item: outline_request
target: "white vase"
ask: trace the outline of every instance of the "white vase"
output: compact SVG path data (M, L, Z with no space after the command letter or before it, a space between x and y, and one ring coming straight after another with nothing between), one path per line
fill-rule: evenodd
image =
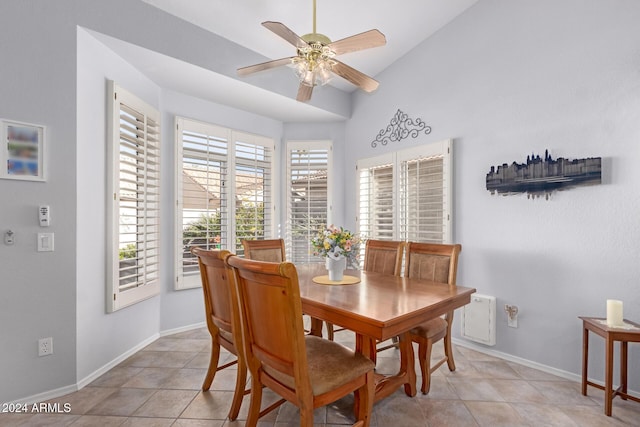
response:
M328 271L329 280L334 281L339 281L343 280L344 272L346 268L346 257L341 257L337 259L330 257L326 257L326 267Z

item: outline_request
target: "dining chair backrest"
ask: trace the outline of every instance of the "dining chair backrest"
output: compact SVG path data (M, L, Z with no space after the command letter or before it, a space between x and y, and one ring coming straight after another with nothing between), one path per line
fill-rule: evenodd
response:
M224 260L231 254L227 250L206 250L195 247L190 250L198 259L204 297L205 314L207 326L212 340L211 345L209 366L202 387L203 392L209 390L218 370L225 369L237 363L235 390L228 416L230 420L235 420L238 416L245 392L247 370L244 361L239 315L233 304L228 268ZM220 347L224 347L228 351L237 356L237 360L218 366L220 358Z
M234 269L235 297L239 301L248 366L251 372L262 371L277 379L283 376L293 378L297 389L311 390L307 369L307 363L300 294L297 272L294 264L286 262L282 263L263 262L232 256L226 261Z
M401 272L403 255L405 243L400 241L376 240L371 239L366 241L363 271L368 271L399 276Z
M444 244L424 243L408 242L406 248L405 269L404 276L414 278L425 279L441 283L446 283L450 285L456 284L458 258L461 251L461 244Z
M282 262L286 260L284 239L249 240L245 239L242 243L244 250L244 257L248 259L271 262Z
M225 250L205 250L200 248L194 247L191 252L197 256L200 268L204 297L206 320L209 331L218 329L220 334L220 338L233 344L232 313L231 309L230 290L224 258L231 253Z

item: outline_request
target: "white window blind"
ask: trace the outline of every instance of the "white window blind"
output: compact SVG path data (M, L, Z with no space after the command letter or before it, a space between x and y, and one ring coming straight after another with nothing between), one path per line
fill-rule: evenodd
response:
M217 126L203 124L179 118L177 122L177 159L182 159L178 166L179 172L176 179L178 199L177 204L176 220L179 230L177 250L178 287L183 288L200 286L200 275L197 259L190 251L193 246L205 249L214 249L228 246L228 235L227 231L228 219L228 202L225 187L228 173L227 169L228 159L228 130Z
M119 87L113 82L109 82L110 99L108 137L108 192L110 208L108 212L108 238L107 263L108 311L112 312L155 295L159 294L159 224L160 182L159 159L160 129L159 112L135 96Z
M400 239L407 241L441 243L446 240L446 222L444 217L447 206L445 192L449 190L444 175L444 159L442 155L437 157L407 160L401 163L400 204L401 211L400 220Z
M318 231L330 223L329 188L330 173L332 154L332 145L330 141L306 141L304 142L289 142L287 154L287 178L289 185L287 208L287 224L286 237L287 259L292 262L321 262L322 258L313 256L310 242L312 237L316 236Z
M272 151L271 140L251 135L234 132L235 152L235 244L233 250L238 254L243 254L244 252L241 242L244 239L264 239L272 237L272 170Z
M234 253L242 254L241 239L271 238L274 234L273 226L272 173L273 151L274 147L271 139L185 118L176 118L176 203L177 209L175 222L177 243L175 249L176 289L186 289L201 286L197 260L190 252L193 247L208 249L227 249Z
M393 164L382 164L366 167L359 167L360 191L359 233L365 239L394 240L395 203L394 196L394 168Z
M358 232L366 238L385 240L398 240L424 242L449 243L452 237L451 216L452 184L452 149L451 139L389 153L378 157L360 160L357 164L359 175Z

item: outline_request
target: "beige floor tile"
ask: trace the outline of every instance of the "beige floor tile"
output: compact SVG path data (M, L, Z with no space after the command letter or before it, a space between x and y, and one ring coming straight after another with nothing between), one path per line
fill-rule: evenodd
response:
M208 420L186 419L177 419L172 427L222 427L227 420ZM244 422L238 425L244 426Z
M170 427L174 424L175 420L168 418L143 418L131 417L126 420L122 425L122 427Z
M562 411L577 425L583 427L616 427L630 425L617 418L617 416L611 417L605 416L601 407L594 406L574 405L569 406L559 406L558 408Z
M223 391L217 392L199 392L195 398L191 402L180 416L180 418L204 419L213 420L226 420L233 397L233 392ZM248 409L248 400L245 399L241 408L241 414L245 415L240 419L246 419L246 412Z
M91 383L89 385L93 387L120 387L141 371L144 368L138 367L119 366L112 369L95 380Z
M461 346L455 346L456 350L460 353L469 361L476 361L474 362L481 361L495 362L499 361L502 362L503 360L494 356L483 353Z
M114 427L121 426L127 419L127 417L110 416L88 415L83 415L76 421L71 425L74 427L94 427L98 426L103 427Z
M531 427L508 403L498 402L490 402L468 401L465 404L473 416L476 421L480 426L493 427L517 427L524 426ZM539 424L536 426L542 426L545 424Z
M12 427L22 425L28 425L24 423L26 423L29 419L33 418L34 414L28 413L0 413L0 427Z
M422 378L418 376L417 383L418 391L416 397L418 399L454 400L458 400L459 397L454 388L444 376L437 376L432 374L430 389L429 393L425 395L420 392Z
M198 390L200 390L208 369L196 369L184 368L182 369L176 369L170 377L163 383L162 387L166 389Z
M107 398L115 392L119 390L119 388L111 387L107 388L103 387L96 387L88 386L78 391L52 400L48 401L52 403L57 403L63 408L65 404L69 404L71 414L84 414L93 407Z
M471 413L464 403L460 401L434 400L423 400L420 404L428 426L432 427L459 426L472 427L478 425Z
M80 418L80 415L58 414L48 414L40 413L32 416L17 424L17 426L24 427L59 427L68 426L72 424ZM16 426L15 424L11 427Z
M517 372L510 367L505 361L470 361L469 363L482 378L501 379L521 379Z
M280 425L281 423L290 424L299 424L300 417L300 413L298 408L294 405L286 401L279 409L276 421L276 425ZM327 411L326 407L322 407L314 409L314 424L323 425L326 421L326 415Z
M121 366L136 367L153 367L176 368L184 368L193 358L197 356L197 352L160 351L141 351L128 359L121 364Z
M166 382L178 369L158 368L144 368L138 373L121 386L127 388L150 388L155 389L164 387Z
M197 391L179 390L158 390L155 394L148 399L143 405L134 412L133 416L138 417L151 417L174 418L179 417L186 408L197 395Z
M504 400L492 385L490 380L484 379L466 379L448 378L448 380L461 400L466 401L492 401L501 402Z
M509 402L536 403L552 403L541 393L528 382L524 380L508 380L496 379L494 380L489 380L489 382L492 386L500 395L504 401Z
M529 380L546 381L568 381L567 379L536 369L513 362L507 361L506 363L523 379Z
M523 403L514 403L510 405L520 414L520 416L533 426L536 425L541 425L549 427L577 427L578 425L557 406L549 404Z
M210 358L210 352L199 352L194 358L185 365L186 368L193 368L208 369ZM219 364L222 364L223 355L221 353ZM228 357L225 353L224 358Z
M596 405L597 403L587 396L582 396L580 389L580 384L572 382L554 381L530 381L530 384L546 397L548 401L560 405Z
M154 394L155 390L122 388L109 395L108 397L91 408L87 413L95 415L105 415L128 416L132 414Z
M423 412L417 399L411 398L405 395L402 388L388 397L378 402L374 405L374 409L376 420L378 426L398 426L409 427L416 426L425 427L426 421Z

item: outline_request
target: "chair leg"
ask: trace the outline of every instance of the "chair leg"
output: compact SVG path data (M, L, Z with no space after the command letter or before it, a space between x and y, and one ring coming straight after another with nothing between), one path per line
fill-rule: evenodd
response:
M447 334L444 338L444 348L445 354L447 358L447 364L450 371L455 371L456 368L453 354L450 329Z
M425 341L420 341L419 343L418 354L422 377L422 381L421 392L424 394L428 394L430 390L430 378L431 374L430 369L430 363L432 348L432 340L427 340Z
M356 408L356 416L358 421L362 421L362 427L369 427L371 421L372 409L374 403L375 387L375 380L373 371L371 371L366 374L366 383L360 388L354 392L354 399Z
M207 373L202 386L202 391L208 391L212 383L216 373L219 359L220 355L220 345L217 340L217 337L212 337L210 361Z
M326 322L327 332L327 336L328 340L333 341L334 341L334 328L332 323Z
M237 419L239 412L243 399L245 392L246 383L247 375L247 369L245 364L241 358L238 358L237 371L236 382L234 394L231 407L229 411L228 418L232 421Z
M251 395L249 410L245 427L256 427L260 414L260 410L262 395L262 384L252 376Z

